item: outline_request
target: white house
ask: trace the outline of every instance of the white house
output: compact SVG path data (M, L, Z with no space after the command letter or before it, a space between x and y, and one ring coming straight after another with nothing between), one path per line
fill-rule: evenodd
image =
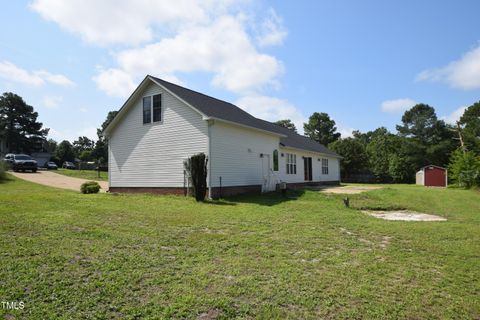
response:
M340 180L339 160L340 156L315 141L269 122L256 118L234 105L148 75L141 83L124 104L117 115L104 132L109 142L109 191L122 192L150 192L183 194L185 182L183 161L194 154L202 152L208 156L208 175L207 179L209 196L216 197L245 192L265 192L274 190L278 182L285 182L291 186L318 184L337 184Z

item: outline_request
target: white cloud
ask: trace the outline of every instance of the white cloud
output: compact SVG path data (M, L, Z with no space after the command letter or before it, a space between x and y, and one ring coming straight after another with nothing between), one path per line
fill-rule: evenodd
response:
M416 80L419 81L438 81L447 83L452 87L467 90L480 89L480 46L463 55L460 59L450 63L445 67L423 71L417 75Z
M446 123L454 125L460 118L464 113L467 108L468 107L464 106L457 109L450 114L446 116L441 117L441 119L445 121Z
M133 45L153 40L156 26L164 27L167 31L171 28L190 23L200 23L207 20L209 11L221 10L222 6L218 1L200 1L190 0L162 1L142 0L128 1L106 0L99 1L95 0L34 0L29 6L46 20L55 22L67 31L80 35L84 41L95 44L105 45L114 44L126 44Z
M123 50L116 54L116 59L119 65L119 70L136 78L142 77L150 73L161 77L172 78L176 72L206 72L213 73L212 84L218 87L237 93L249 93L267 85L278 86L276 78L283 70L283 64L272 56L260 53L255 48L245 30L242 18L227 15L220 17L207 26L194 26L184 29L172 38L165 38L158 42L139 48Z
M40 86L44 84L44 80L40 77L36 75L18 67L12 63L7 61L2 61L4 62L0 62L0 77L12 81L34 86Z
M282 17L278 16L274 9L270 8L268 12L268 16L264 20L261 25L261 29L259 34L256 39L258 45L262 47L283 44L284 39L287 37L288 33L284 27Z
M65 76L60 74L53 74L48 72L44 70L39 70L41 71L35 71L34 73L43 79L47 82L58 85L67 87L76 85L73 82Z
M408 98L404 98L402 99L389 100L382 102L381 107L382 111L385 112L396 113L406 111L418 103L414 100Z
M46 127L50 128L49 132L48 137L60 142L64 140L67 140L73 143L73 141L77 140L79 136L86 136L93 140L98 140L97 132L95 127L87 126L81 129L77 130L70 129L60 130L55 129L50 126L46 125Z
M64 86L72 86L75 84L65 76L60 74L53 74L47 71L43 70L33 71L31 72L21 68L12 63L8 61L2 61L0 64L0 77L5 79L11 81L28 85L35 86L41 86L47 83Z
M131 90L131 84L137 82L147 74L151 74L179 82L178 73L204 72L212 74L211 84L238 94L251 94L267 87L279 88L278 76L283 73L283 63L273 56L260 52L256 46L263 46L281 44L287 34L281 19L273 9L269 9L266 14L249 14L254 10L247 0L219 0L197 1L193 0L163 1L141 0L134 1L94 0L34 0L30 7L45 19L55 22L65 29L81 36L85 41L99 45L123 44L131 48L114 49L113 56L117 65L106 67L100 70L94 79L98 87L111 95L127 97ZM256 38L250 34L249 30L260 30ZM114 88L106 84L113 82Z
M59 106L63 101L63 97L59 96L46 96L43 98L43 102L44 106L50 109L55 109L59 107Z
M131 77L128 73L122 70L116 69L106 69L108 70L99 69L101 70L97 76L93 77L93 79L96 83L98 88L106 93L111 96L120 97L128 97L132 92L136 86Z
M350 127L341 125L342 124L337 124L337 132L339 132L340 133L342 138L354 137L353 136L353 131L356 129Z
M301 111L287 101L273 97L258 95L253 95L251 96L246 96L238 100L235 104L256 117L273 122L278 120L289 119L294 123L299 133L303 133L303 123L307 120Z

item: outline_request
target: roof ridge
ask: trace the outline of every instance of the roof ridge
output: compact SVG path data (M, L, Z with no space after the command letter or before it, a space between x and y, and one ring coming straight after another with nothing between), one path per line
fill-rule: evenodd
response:
M253 117L253 116L239 107L232 103L203 93L186 87L176 84L172 82L167 81L151 75L147 75L161 82L164 82L171 85L175 86L179 88L193 92L193 93L201 95L218 101L229 104L238 108L244 112L248 114Z

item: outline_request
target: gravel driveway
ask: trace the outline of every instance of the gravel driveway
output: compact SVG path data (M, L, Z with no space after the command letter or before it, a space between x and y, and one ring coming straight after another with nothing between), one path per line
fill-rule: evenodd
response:
M71 177L55 173L51 171L38 171L37 173L25 172L26 173L14 172L8 172L11 174L21 179L48 186L53 187L72 190L80 191L80 185L89 180ZM106 192L108 189L108 182L102 181L98 181L101 187L101 192Z

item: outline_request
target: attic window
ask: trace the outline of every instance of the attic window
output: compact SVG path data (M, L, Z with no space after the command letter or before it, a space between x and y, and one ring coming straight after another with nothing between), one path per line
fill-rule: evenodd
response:
M162 121L162 112L161 93L156 95L143 97L143 124L148 124L154 122L158 122ZM153 122L152 119L152 113L153 115Z
M159 94L153 96L153 122L157 122L161 121L161 110L162 106L161 101L161 95Z
M143 124L151 123L151 96L148 96L143 98Z

